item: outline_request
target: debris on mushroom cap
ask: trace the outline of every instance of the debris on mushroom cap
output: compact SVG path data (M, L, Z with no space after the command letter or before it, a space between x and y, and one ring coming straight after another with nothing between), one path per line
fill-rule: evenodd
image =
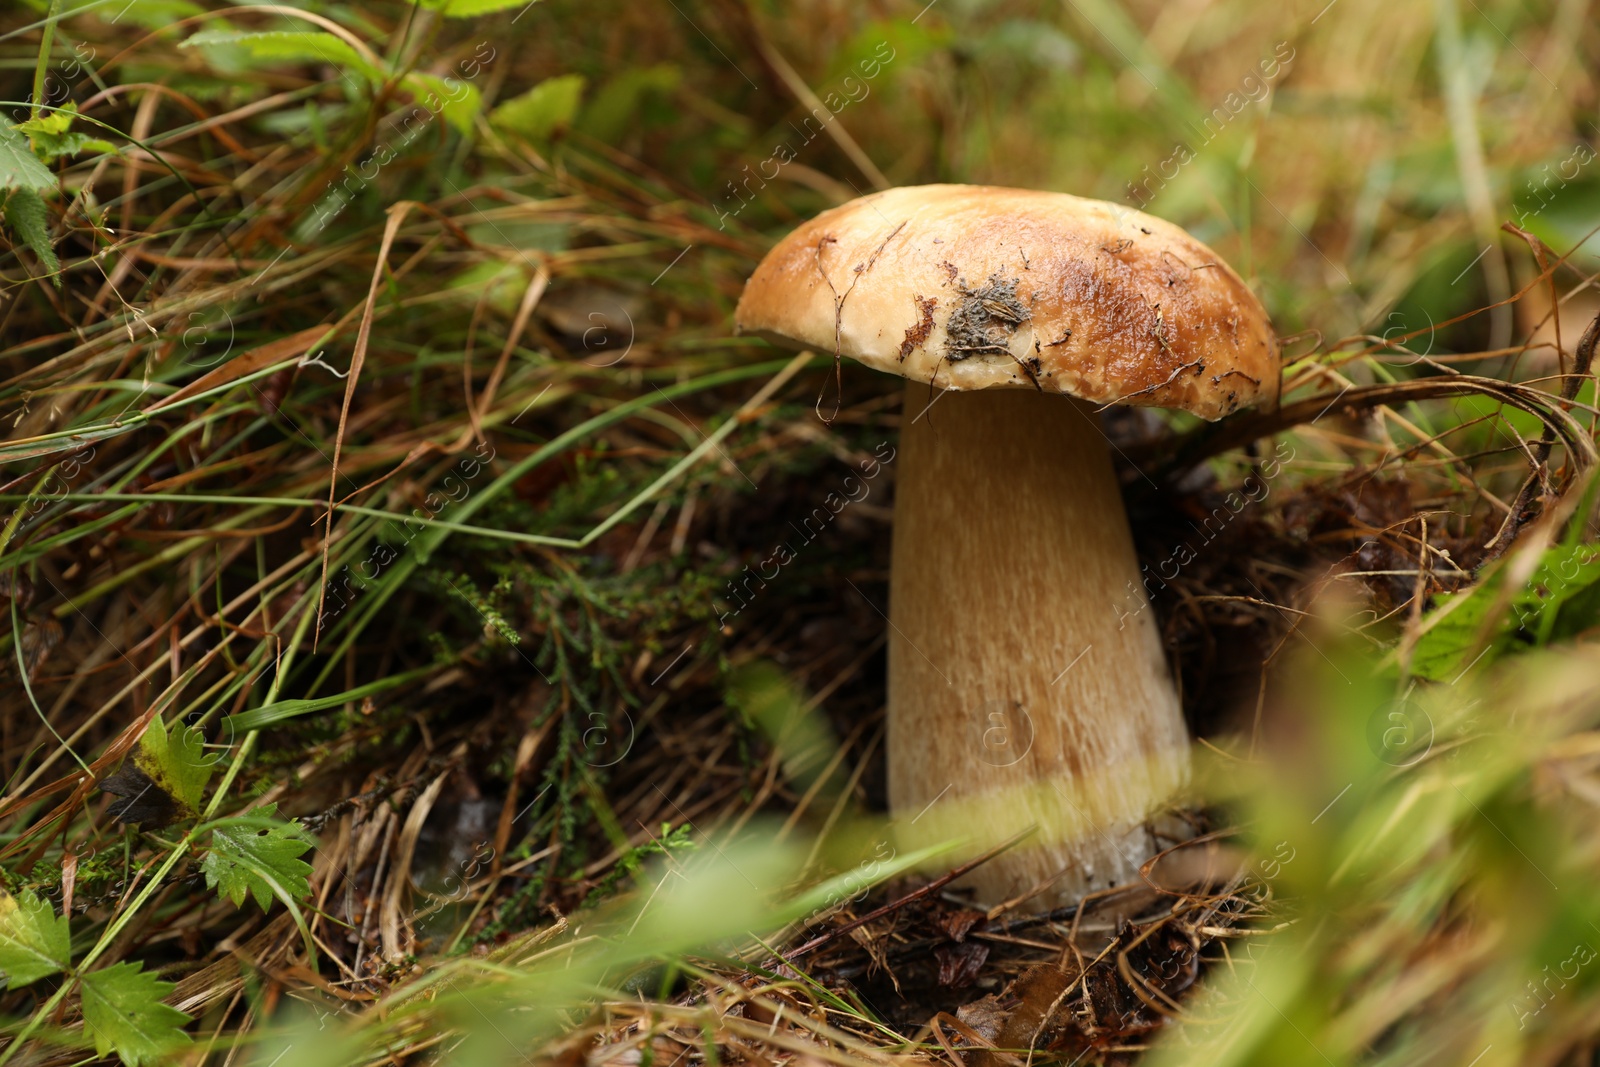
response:
M788 235L762 260L746 286L735 316L738 331L850 357L879 370L953 390L1017 387L1070 394L1096 403L1175 407L1214 420L1242 407L1277 401L1279 348L1265 311L1237 274L1205 246L1172 224L1127 207L1058 193L975 186L933 185L890 189L825 212Z
M1011 337L1032 315L1017 295L1017 281L995 273L987 284L975 289L968 289L958 281L962 296L946 324L945 357L953 362L973 356L987 354L1009 354Z

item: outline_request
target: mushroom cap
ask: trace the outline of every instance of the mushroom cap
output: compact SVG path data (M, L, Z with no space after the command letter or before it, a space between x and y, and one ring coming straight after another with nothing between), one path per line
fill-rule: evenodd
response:
M1276 403L1280 381L1278 344L1264 308L1235 272L1182 228L1128 207L1059 193L980 186L929 185L889 189L828 210L790 233L762 260L747 283L735 314L735 328L792 347L812 347L852 358L870 367L949 390L1026 388L1070 394L1088 401L1179 408L1212 420L1256 403Z

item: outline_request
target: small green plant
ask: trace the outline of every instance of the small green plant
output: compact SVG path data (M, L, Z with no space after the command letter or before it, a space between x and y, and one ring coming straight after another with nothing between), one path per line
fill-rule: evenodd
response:
M209 845L202 862L207 884L236 905L241 905L248 893L264 911L268 909L275 898L292 907L310 894L308 879L313 867L298 858L312 848L312 843L297 824L276 819L276 805L270 803L247 816L221 820L211 824Z
M659 833L643 844L628 848L617 861L611 871L597 883L585 899L585 906L590 907L613 895L625 880L634 879L642 872L646 861L650 858L694 851L699 845L692 835L692 829L686 824L674 827L671 823L662 823Z
M90 967L98 951L92 952L75 967L72 963L70 921L55 913L48 902L25 892L21 896L0 895L0 970L11 989L57 975L64 975L55 992L0 1058L0 1064L10 1060L30 1034L71 990L79 992L85 1037L101 1057L113 1052L132 1067L155 1062L190 1040L183 1028L190 1017L162 1002L176 987L144 971L139 963L123 962L95 970Z

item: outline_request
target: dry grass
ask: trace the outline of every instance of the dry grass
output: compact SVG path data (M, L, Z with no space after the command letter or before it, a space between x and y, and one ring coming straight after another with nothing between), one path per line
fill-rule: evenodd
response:
M1578 644L1530 676L1511 653L1544 641L1481 624L1482 670L1445 694L1431 721L1429 757L1397 769L1366 743L1455 591L1482 587L1503 616L1552 543L1588 534L1595 394L1578 338L1594 314L1600 168L1537 187L1594 137L1598 38L1590 4L1338 4L1322 11L1237 2L745 7L546 4L462 21L379 2L271 10L165 10L147 1L124 21L65 5L44 66L118 152L63 158L48 220L59 271L16 235L0 263L3 644L4 884L70 915L78 966L133 961L177 984L167 1000L192 1017L183 1062L472 1060L611 1064L1131 1061L1162 1040L1171 1062L1329 1062L1590 1063L1596 1005L1586 969L1524 1020L1506 1006L1589 934L1595 720L1586 625L1536 633ZM851 367L832 423L831 359L793 360L728 332L731 302L768 240L794 221L883 181L995 181L1120 199L1173 156L1176 142L1194 158L1134 199L1189 227L1257 283L1289 345L1283 410L1210 428L1109 412L1146 560L1199 549L1156 599L1193 726L1218 763L1183 813L1205 837L1081 914L979 913L881 849L883 633L892 470L728 622L728 587L815 509L837 472L897 435L899 392ZM221 899L205 880L201 820L129 828L99 789L156 717L202 731L215 767L198 817L278 810L316 836L300 912ZM235 29L336 29L385 67L371 82L348 62L270 61L180 43L222 14ZM77 993L69 981L7 990L13 1062L82 1062ZM552 75L585 76L581 107L546 131L492 111ZM0 22L0 76L21 102L38 68L44 15L12 10ZM425 88L406 71L461 77L483 95L476 114L406 124ZM1202 541L1195 532L1253 472L1271 491ZM851 99L825 132L802 144L806 94ZM854 869L876 885L861 902L828 904L815 886ZM768 702L804 711L800 735L762 729ZM738 864L771 864L771 900L742 885ZM781 141L800 148L775 179L750 179ZM683 901L684 928L640 933L670 900ZM1367 684L1304 689L1323 662ZM883 42L894 52L869 79L859 65ZM1348 807L1317 813L1349 778ZM1266 998L1237 983L1259 965Z

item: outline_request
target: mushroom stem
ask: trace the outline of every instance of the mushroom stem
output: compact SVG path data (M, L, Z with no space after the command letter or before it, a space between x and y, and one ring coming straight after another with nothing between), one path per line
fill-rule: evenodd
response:
M908 381L897 469L888 665L888 761L890 802L907 846L965 837L973 854L1033 825L1036 833L963 879L991 906L1061 875L1039 900L1065 902L1138 877L1138 866L1158 849L1146 823L1186 780L1188 735L1146 594L1104 435L1091 406L1070 397L1013 389L938 395L926 385Z

